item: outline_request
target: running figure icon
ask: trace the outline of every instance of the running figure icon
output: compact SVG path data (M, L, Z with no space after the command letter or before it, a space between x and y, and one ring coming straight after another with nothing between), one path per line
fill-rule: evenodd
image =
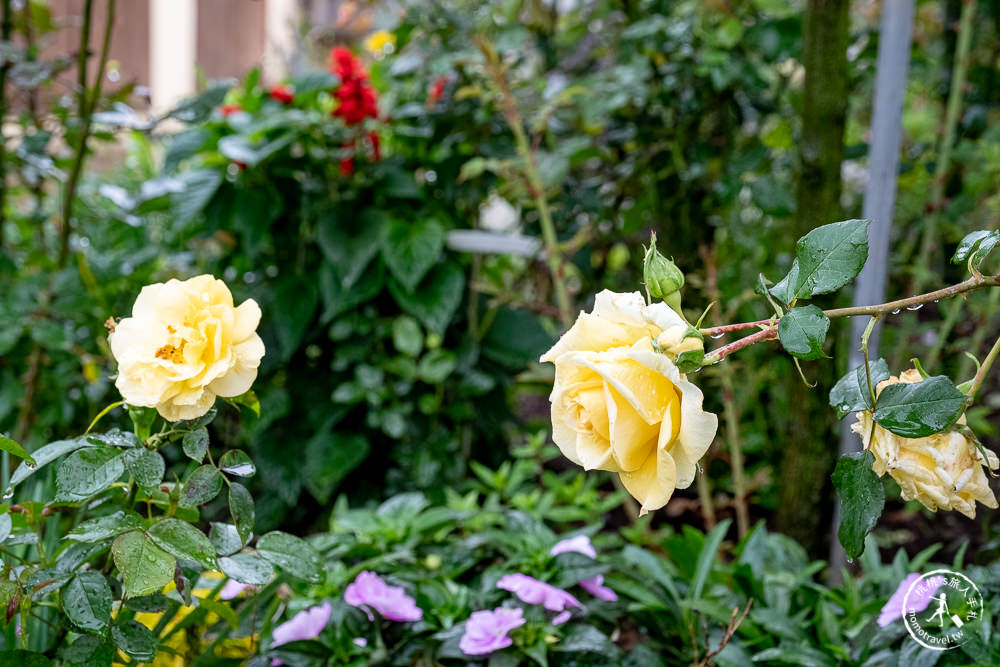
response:
M943 592L941 595L930 598L938 602L938 606L936 610L927 620L928 624L932 622L936 619L938 619L940 628L943 628L946 621L946 618L949 614L949 610L947 602L947 597Z

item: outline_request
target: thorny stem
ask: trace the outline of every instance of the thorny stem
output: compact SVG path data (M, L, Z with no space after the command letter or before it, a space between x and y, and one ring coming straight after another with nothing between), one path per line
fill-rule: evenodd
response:
M565 280L565 268L543 183L538 168L534 151L525 130L515 99L505 75L499 56L489 42L481 36L476 36L476 42L485 59L487 70L499 96L504 116L514 135L518 152L523 162L525 175L538 212L549 266L562 325L568 329L573 324L573 312Z
M829 318L864 316L881 317L888 313L894 313L904 309L918 307L930 302L946 299L968 292L984 288L1000 286L1000 276L974 275L965 281L934 291L881 304L850 307L826 310L824 314ZM754 328L761 328L758 332L732 343L723 346L706 355L705 361L706 365L720 361L730 354L755 343L777 338L777 323L772 319L732 324L700 329L701 334L711 336L729 332Z
M977 393L990 369L1000 352L1000 338L998 338L987 355L972 381L968 394L970 402L974 398Z

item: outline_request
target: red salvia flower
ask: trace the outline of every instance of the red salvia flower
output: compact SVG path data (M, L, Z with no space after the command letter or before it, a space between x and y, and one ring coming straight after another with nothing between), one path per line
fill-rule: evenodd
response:
M285 105L291 104L294 100L294 92L288 85L276 84L270 90L270 94L273 99Z
M227 104L217 107L223 117L228 116L235 113L243 110L242 106L238 104Z

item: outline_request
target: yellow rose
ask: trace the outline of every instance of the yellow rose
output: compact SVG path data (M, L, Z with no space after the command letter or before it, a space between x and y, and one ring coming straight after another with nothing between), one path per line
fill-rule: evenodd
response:
M379 55L386 51L387 46L395 47L396 38L394 34L384 30L380 30L373 33L364 40L364 48L374 55Z
M109 337L111 351L118 363L116 386L127 404L154 408L169 422L200 417L212 407L217 396L230 397L241 395L250 389L265 351L263 343L256 331L261 315L260 307L251 299L234 308L232 296L225 283L209 275L201 275L185 281L172 280L147 286L142 289L133 307L132 316L117 323Z
M982 466L997 469L1000 463L993 452L986 450L987 460L966 436L957 432L942 433L923 438L904 438L876 425L873 433L871 411L861 411L852 429L862 437L865 449L869 449L875 457L873 469L880 477L888 472L899 485L904 500L916 500L932 511L939 509L956 510L971 518L975 518L976 500L993 509L999 507ZM893 376L879 383L876 389L877 394L890 384L921 382L923 378L916 370L911 369L902 373L900 377ZM965 423L964 414L958 422Z
M554 441L567 458L588 470L599 469L618 473L626 489L640 502L642 514L662 507L668 502L675 488L686 488L693 482L698 462L713 441L717 428L717 416L702 410L703 394L679 372L671 356L656 350L653 341L665 331L685 324L682 318L662 302L647 307L639 293L617 294L606 290L597 295L593 313L581 313L574 325L540 360L556 364L555 383L550 397Z

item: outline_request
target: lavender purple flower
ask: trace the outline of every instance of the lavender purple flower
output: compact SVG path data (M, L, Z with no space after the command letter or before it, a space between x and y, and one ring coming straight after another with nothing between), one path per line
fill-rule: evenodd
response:
M562 553L573 552L580 553L596 560L597 553L588 536L580 535L559 541L550 551L550 555L555 556ZM604 575L597 575L580 581L579 584L585 591L598 598L606 601L613 602L618 600L616 593L608 587L604 586Z
M561 612L553 619L553 624L559 624L568 619L569 607L583 608L582 604L571 594L549 584L520 573L504 575L497 583L497 588L513 592L523 603L541 605L549 611Z
M903 616L903 605L908 590L922 576L916 573L911 573L901 581L896 590L882 609L877 622L880 627L884 627ZM937 590L945 581L943 576L930 577L926 582L926 589L916 588L909 598L910 606L908 610L917 613L926 609Z
M300 612L287 621L275 627L272 633L272 647L278 646L295 641L315 639L322 632L329 620L332 610L329 602L325 602L321 605L311 607Z
M414 599L407 595L402 587L388 586L375 572L363 571L357 577L345 590L344 600L350 605L364 608L370 620L375 620L371 610L377 611L383 618L398 622L417 621L422 619L422 610L416 606Z
M509 632L525 623L522 610L518 608L509 608L499 607L492 611L486 610L473 612L466 623L465 631L460 640L459 647L465 655L485 655L510 646L513 640L508 636Z

